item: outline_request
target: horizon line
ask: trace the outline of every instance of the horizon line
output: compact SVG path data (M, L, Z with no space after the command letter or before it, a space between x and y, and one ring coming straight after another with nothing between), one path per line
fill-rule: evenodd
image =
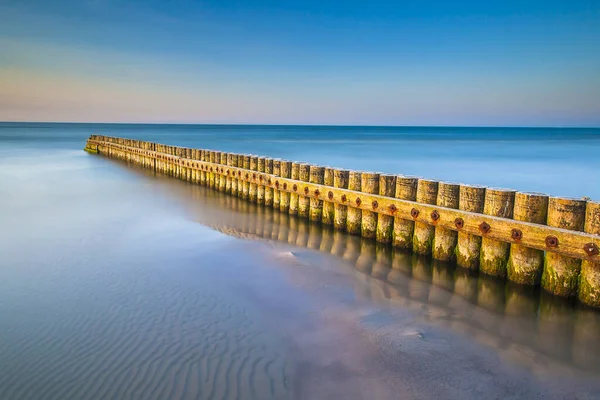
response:
M301 124L253 123L212 123L200 122L196 123L178 122L105 122L49 121L0 121L0 124L78 124L115 125L170 125L193 126L278 126L301 127L369 127L392 128L480 128L484 129L489 128L532 129L600 129L600 125L596 126L569 126L571 125L557 126L529 125L522 126L516 125L382 125L372 125L360 124L356 125L346 124Z

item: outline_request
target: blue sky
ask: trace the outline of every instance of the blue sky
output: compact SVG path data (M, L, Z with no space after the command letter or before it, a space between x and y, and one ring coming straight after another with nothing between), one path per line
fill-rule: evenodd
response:
M19 1L3 0L0 4L0 120L136 122L405 125L534 126L600 126L600 1L395 1L203 1L31 0Z

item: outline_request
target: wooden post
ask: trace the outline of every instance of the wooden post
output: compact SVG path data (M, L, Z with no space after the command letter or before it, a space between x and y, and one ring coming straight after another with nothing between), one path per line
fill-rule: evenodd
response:
M200 184L204 186L206 186L207 179L207 175L204 169L204 167L201 167L200 174ZM206 152L205 150L201 150L200 153L200 160L204 162L206 161Z
M214 170L215 169L214 165L216 162L216 155L217 155L215 151L210 151L209 154L209 160L212 165L209 168L209 187L213 189L215 188L215 180L216 174Z
M376 240L381 243L392 243L393 237L393 233L394 217L381 214L377 214L377 229ZM379 195L395 198L396 186L396 175L380 174L379 179ZM379 204L377 208L384 206Z
M545 255L545 259L544 268L542 276L542 287L547 291L558 296L567 297L576 295L581 266L581 260L558 254L548 250ZM584 226L586 201L566 198L549 197L548 208L547 225L575 231L582 231ZM545 239L549 250L560 245L557 239L549 236Z
M230 172L226 177L226 193L228 194L232 194L232 182L233 178ZM233 153L227 153L227 166L230 167L233 165L232 162Z
M243 155L243 162L242 167L244 170L242 173L243 182L242 187L242 198L246 200L250 199L249 198L249 192L250 184L246 179L246 175L249 175L250 165L250 160L251 156L249 155Z
M509 280L520 284L529 285L540 285L543 268L544 256L544 252L540 250L525 247L517 243L510 244L510 251L507 269L507 275ZM534 193L517 192L515 195L515 201L513 215L514 220L530 222L543 225L546 224L548 205L548 196L544 194ZM519 241L523 234L520 230L515 230L512 235L514 240Z
M361 236L371 239L375 239L377 232L377 213L373 211L362 210L361 225ZM361 175L361 191L370 194L379 194L379 184L380 174L378 173L363 172ZM371 210L375 210L380 206L376 203L370 205Z
M402 249L412 249L413 236L414 230L414 221L410 220L406 220L399 217L394 217L393 246ZM400 175L396 177L396 182L395 197L399 199L412 201L416 200L418 180L420 178Z
M232 195L238 197L240 196L240 182L236 174L235 173L232 177ZM232 153L232 166L234 167L238 167L239 165L239 155L234 153Z
M258 194L257 190L258 186L257 183L256 183L251 182L249 186L249 200L254 203L256 203ZM254 171L258 171L258 157L256 156L251 156L250 159L250 170ZM253 175L256 175L256 172L252 172Z
M285 182L282 186L282 189L280 193L280 210L285 213L289 213L290 201L290 193L285 190L289 189L288 186ZM280 176L284 178L291 178L291 171L292 165L291 161L282 160L280 164Z
M320 193L319 198L313 199L315 198L310 198L310 220L314 222L322 222L323 202L320 197L325 197L328 194L324 193ZM316 184L324 184L324 167L312 165L309 168L309 182Z
M510 248L510 244L487 238L485 234L489 228L486 224L479 226L482 233L482 241L480 255L480 270L485 274L502 278L505 278L507 274L507 266ZM505 218L512 218L514 205L515 191L506 189L487 188L485 193L484 210L484 214Z
M456 264L462 267L474 270L479 269L480 261L481 236L473 235L460 231L457 236L456 257ZM462 210L477 213L483 213L485 198L485 194L486 188L482 186L478 186L461 184L459 192L459 209Z
M334 204L334 228L338 230L346 230L347 222L347 212L348 208L344 205ZM333 176L334 174L334 187L339 188L348 188L349 178L349 171L340 169L334 169Z
M273 188L269 187L265 187L265 205L271 207L273 206L273 202L274 192ZM269 158L265 158L265 173L268 174L273 174L273 159ZM270 179L272 178L267 178L267 182Z
M329 226L333 226L334 222L335 214L335 210L334 205L332 202L325 200L329 198L329 190L328 192L323 194L323 214L322 221L323 225ZM330 187L334 187L334 169L330 167L325 167L324 178L324 185Z
M222 173L220 173L219 178L219 191L224 192L226 191L226 177L227 176ZM222 167L227 165L227 153L225 152L220 152L220 159L219 161L220 167L218 168L222 169L224 168Z
M298 214L300 217L307 218L309 217L310 207L310 200L308 197L304 197L304 186L298 184L297 191L299 195L299 199ZM305 163L299 163L299 180L305 182L309 182L310 172L310 165Z
M265 205L265 186L264 186L266 183L263 178L257 188L257 203L261 205ZM265 173L265 164L266 158L264 157L258 157L257 162L257 171L261 174Z
M299 200L299 196L297 192L292 191L290 194L289 215L298 215ZM296 162L292 162L291 167L291 179L295 180L299 180L299 163Z
M348 205L347 212L347 223L346 228L347 232L356 235L361 235L362 210ZM361 172L355 171L350 171L348 181L348 190L361 191Z
M600 307L600 262L594 262L587 260L582 260L581 271L578 292L578 297L581 302L589 306ZM600 235L600 202L588 201L586 207L586 212L584 228L584 232L596 235ZM591 244L587 248L588 254L593 254L598 251L598 247Z
M422 222L415 222L413 241L413 252L419 254L426 255L430 255L432 251L433 240L435 231L435 227ZM432 204L436 204L438 188L438 181L425 179L418 179L416 201L419 203ZM416 206L416 210L420 212Z
M457 242L457 232L442 227L436 226L434 235L432 255L434 259L447 262L455 260L455 250ZM436 204L441 207L457 209L459 206L459 200L460 186L457 184L445 182L439 182Z
M274 159L273 162L273 174L275 177L275 187L273 190L273 203L272 205L274 209L279 210L280 206L280 198L281 193L278 187L279 187L280 183L276 177L280 177L281 171L281 159Z

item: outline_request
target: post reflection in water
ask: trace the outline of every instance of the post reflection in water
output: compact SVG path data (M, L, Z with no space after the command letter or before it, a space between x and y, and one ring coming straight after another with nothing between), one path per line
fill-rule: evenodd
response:
M164 178L147 170L133 167L137 172L157 180L159 190L168 192L184 204L195 221L227 234L247 239L264 239L334 255L368 278L368 291L373 299L407 307L424 316L428 321L457 333L467 335L481 343L493 347L500 356L533 369L553 362L557 367L578 368L584 373L600 374L600 313L555 296L549 295L538 288L520 286L439 261L389 247L300 218L201 186Z

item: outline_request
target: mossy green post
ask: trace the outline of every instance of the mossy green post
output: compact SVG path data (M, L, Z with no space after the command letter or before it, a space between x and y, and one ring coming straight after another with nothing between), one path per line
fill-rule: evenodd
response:
M318 198L310 198L310 204L309 219L314 222L322 222L323 202L322 197L326 197L326 193L320 193L319 191ZM324 184L324 174L325 168L320 166L310 165L309 170L309 182L316 184Z
M589 306L600 308L600 262L595 262L587 260L582 261L578 292L578 297L581 302ZM592 201L588 201L586 205L586 212L584 228L584 232L596 235L600 235L600 202Z
M413 252L422 255L431 255L435 231L435 227L422 222L416 221L414 226L413 245ZM437 198L438 186L439 182L434 180L424 179L418 179L416 199L417 203L432 204L436 204ZM416 209L420 212L417 205Z
M392 242L393 236L394 217L382 214L377 214L377 230L376 239L378 242L387 244ZM379 179L379 195L389 197L394 197L396 190L396 175L380 174ZM387 206L384 204L380 204L378 208Z
M281 192L279 188L281 184L278 179L281 175L281 159L273 159L273 174L275 177L275 187L273 190L273 202L272 207L277 210L281 209L280 208L280 204Z
M507 269L507 275L509 280L524 285L540 285L544 260L544 252L541 250L528 248L517 243L510 244L510 251ZM513 219L520 221L530 222L543 225L546 224L548 207L548 196L544 194L538 193L517 192L515 195L515 201L513 215ZM515 231L515 240L519 241L518 232Z
M323 194L323 214L322 221L323 225L329 226L333 226L334 223L335 213L334 203L326 200L329 198L329 191ZM330 187L334 187L334 169L330 167L325 167L324 176L324 185Z
M261 205L265 205L265 192L264 179L260 181L262 184L258 186L257 191L257 203ZM265 173L265 164L266 158L264 157L258 157L257 162L257 170L259 173L259 175Z
M412 249L413 236L415 223L411 220L403 219L399 217L394 217L394 222L393 239L392 243L394 247L406 250ZM396 177L396 182L395 197L399 199L412 201L416 200L418 182L419 178L408 176L400 175Z
M282 190L280 192L280 211L281 211L287 214L289 212L290 202L290 193L286 191L289 190L287 183L283 183L285 184L280 185ZM291 171L292 165L291 161L282 160L280 164L280 176L284 178L291 178Z
M265 206L273 207L273 204L274 192L273 188L269 187L265 187ZM265 173L268 174L273 174L273 167L274 169L273 159L269 158L265 158ZM272 179L271 178L267 178L268 181ZM268 183L270 184L270 182L267 182Z
M347 215L347 219L346 232L356 235L361 235L362 209L356 208L350 204L348 204ZM357 171L349 171L348 190L361 191L361 172Z
M377 213L374 211L362 210L361 217L361 235L366 238L375 239L377 232ZM361 175L361 191L370 194L379 194L379 181L380 175L379 173L363 172ZM380 206L377 204L370 204L370 210L375 210Z
M432 253L432 257L437 260L447 262L455 260L455 252L457 241L457 232L443 227L436 226L434 236ZM436 204L441 207L456 209L458 208L459 204L460 185L455 183L439 182Z
M257 191L258 187L257 183L252 182L249 186L249 200L254 203L258 202L257 201L258 192ZM258 172L258 157L254 155L250 157L250 170ZM256 172L252 172L253 175L256 175Z
M347 221L347 206L338 204L336 203L334 206L334 229L346 231ZM339 188L348 188L349 178L349 171L341 169L334 169L333 173L334 177L334 187Z
M298 215L299 200L299 196L297 191L292 191L290 194L289 215ZM299 180L299 163L295 162L292 162L291 167L291 179L295 180Z
M482 231L482 241L480 253L480 271L488 275L500 278L506 278L507 274L507 266L510 248L510 243L502 242L486 237L484 231ZM512 218L514 205L515 194L514 190L507 189L487 188L485 193L484 208L483 213L489 215L505 218Z
M579 277L581 268L581 260L558 254L548 250L545 255L544 268L542 276L542 287L547 291L555 295L563 297L569 297L577 295ZM548 208L547 225L564 229L578 231L582 231L584 226L586 202L584 200L554 197L549 197Z
M310 211L310 198L304 196L305 191L305 187L301 184L297 186L297 191L299 195L298 215L304 218L308 218ZM310 165L306 163L299 163L299 180L305 182L309 182L310 172Z

